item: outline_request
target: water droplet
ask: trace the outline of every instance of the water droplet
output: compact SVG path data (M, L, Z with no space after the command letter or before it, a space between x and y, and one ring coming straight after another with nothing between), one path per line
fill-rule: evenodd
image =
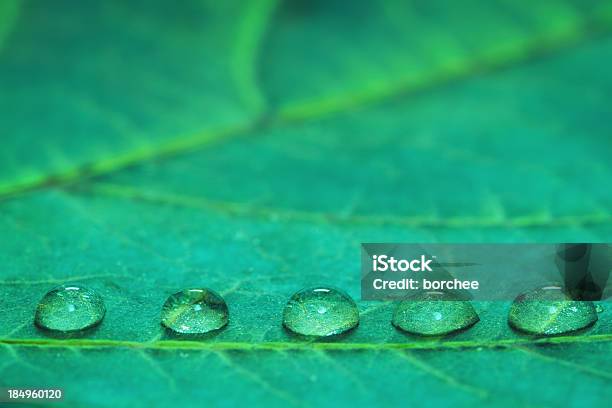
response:
M396 327L404 331L415 334L426 336L444 335L470 327L479 321L478 315L469 301L461 300L453 295L442 292L429 292L419 295L418 299L405 300L399 303L394 312L392 320L392 324Z
M284 310L283 317L283 325L288 329L300 335L321 337L337 335L343 333L356 327L359 322L359 312L356 304L347 294L338 289L327 287L314 287L301 290L293 295L289 300Z
M35 324L39 327L54 331L67 332L82 330L93 326L101 322L104 316L106 311L103 300L98 294L91 290L81 286L73 285L64 285L53 289L46 294L38 304L35 315Z
M604 307L598 304L595 307L597 313L601 313L604 312Z
M163 305L161 315L161 324L174 332L185 334L204 334L221 328L227 324L229 319L229 313L227 305L223 298L215 292L206 288L197 288L195 289L185 289L170 296Z
M555 335L575 331L590 326L598 320L595 304L589 301L575 301L563 288L556 286L548 286L519 295L514 301L510 308L508 321L513 328L527 333L543 335Z

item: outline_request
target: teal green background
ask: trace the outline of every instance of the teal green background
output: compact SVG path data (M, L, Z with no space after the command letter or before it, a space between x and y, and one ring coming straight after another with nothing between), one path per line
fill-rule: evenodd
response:
M401 334L390 326L393 304L358 302L362 314L360 327L345 338L328 342L304 342L283 331L280 320L284 304L292 293L315 282L334 285L359 298L359 243L368 242L612 242L612 137L610 128L612 84L612 6L606 1L378 1L364 2L322 1L111 1L101 2L4 0L0 10L0 386L63 386L68 407L200 406L439 406L605 406L612 395L612 309L608 303L595 326L579 334L540 339L517 334L506 326L508 303L475 303L482 320L470 330L444 338L425 339ZM32 325L35 306L46 291L62 283L81 283L102 293L109 313L98 328L79 337L55 338ZM223 294L230 308L230 325L216 336L200 340L171 338L160 329L159 312L167 296L188 286L207 286Z

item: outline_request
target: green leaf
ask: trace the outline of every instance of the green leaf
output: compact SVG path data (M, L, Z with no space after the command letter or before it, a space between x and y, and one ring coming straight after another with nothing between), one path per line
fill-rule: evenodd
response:
M254 81L253 60L269 14L268 8L258 4L244 5L238 3L219 6L214 2L189 2L179 8L158 0L144 5L115 1L94 5L70 1L58 2L51 7L43 1L33 1L24 6L20 18L0 52L1 130L13 142L2 151L0 167L0 192L7 194L58 181L74 180L86 173L93 176L160 155L167 155L206 144L248 126L263 109L262 97Z
M359 299L359 242L610 242L612 236L611 143L608 124L612 91L612 15L606 2L539 2L527 6L505 1L436 5L425 2L410 7L389 1L347 5L343 2L188 2L172 6L165 2L50 3L29 1L10 14L0 9L0 129L4 136L0 162L0 386L64 387L68 406L232 405L452 405L606 405L612 387L612 319L608 302L595 326L577 334L539 339L517 334L507 326L508 302L475 303L481 321L467 331L443 338L425 339L400 333L390 325L393 304L360 301L361 325L344 339L308 343L283 331L280 320L285 300L302 287L318 283L335 285ZM108 311L102 325L80 336L53 337L33 326L33 310L45 292L58 284L79 282L100 292ZM230 307L230 326L204 340L174 338L161 330L159 312L168 295L188 286L207 286L222 294Z
M16 20L19 13L21 2L20 0L8 0L0 4L0 50L4 44L4 40L9 34Z

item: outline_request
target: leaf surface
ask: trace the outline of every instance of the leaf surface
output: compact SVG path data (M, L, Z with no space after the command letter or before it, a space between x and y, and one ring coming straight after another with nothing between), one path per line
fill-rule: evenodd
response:
M24 2L9 29L0 31L0 129L5 136L0 158L0 386L63 386L70 406L225 405L263 404L272 406L387 405L604 405L610 399L612 370L612 322L609 303L592 329L549 339L519 335L507 326L508 302L475 303L481 321L472 329L444 338L426 339L402 334L389 325L393 304L360 301L361 326L344 338L326 342L306 342L283 331L280 320L285 300L301 287L321 283L340 287L359 299L359 242L609 242L612 236L611 143L607 121L611 113L612 75L603 61L612 61L611 13L604 2L539 2L528 7L501 1L439 6L424 2L407 7L390 2L364 2L349 9L341 2L232 3L192 2L176 7L163 2L107 2L93 7L77 2L47 3ZM33 327L33 309L47 290L67 282L83 284L102 293L108 312L101 326L79 337L54 337ZM168 295L189 286L207 286L223 294L230 307L230 326L214 336L198 340L176 338L162 331L158 313ZM3 8L0 22L9 21Z

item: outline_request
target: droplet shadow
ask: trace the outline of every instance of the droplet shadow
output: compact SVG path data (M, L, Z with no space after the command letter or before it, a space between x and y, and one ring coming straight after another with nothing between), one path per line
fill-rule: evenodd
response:
M97 324L84 329L69 331L63 331L51 330L47 328L39 326L38 324L34 323L34 326L38 332L43 334L47 337L58 339L71 339L87 337L92 337L97 333L101 326L101 322Z
M512 330L516 334L522 338L529 339L542 339L554 337L577 336L585 334L593 329L597 322L597 319L587 325L578 329L564 332L562 333L538 334L534 333L530 333L514 326L510 323L507 324Z
M207 341L220 335L222 332L226 331L229 325L226 325L220 328L210 331L206 333L179 333L165 327L162 327L162 331L161 340L173 340L196 341Z
M283 331L290 339L307 343L324 343L328 342L330 343L342 341L346 340L353 336L358 328L359 328L359 324L344 332L327 336L310 336L297 333L288 328L283 324Z

